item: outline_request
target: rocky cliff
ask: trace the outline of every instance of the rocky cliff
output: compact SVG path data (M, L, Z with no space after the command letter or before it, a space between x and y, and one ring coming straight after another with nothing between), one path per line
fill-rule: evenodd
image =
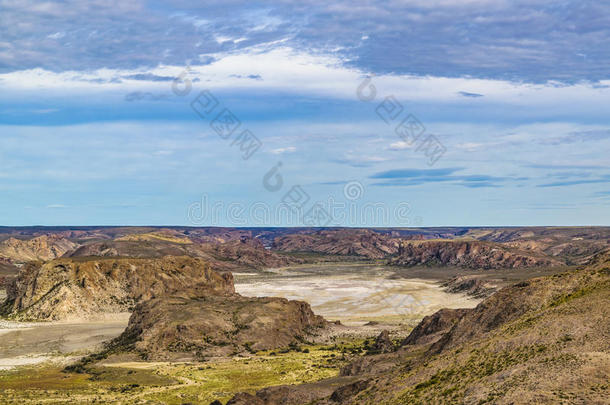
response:
M338 255L348 255L361 256L372 259L379 259L398 252L399 240L386 235L381 234L368 230L360 230L340 229L338 230L326 230L317 232L310 234L294 234L276 238L274 241L273 248L280 251L295 252L311 252Z
M60 257L69 251L77 247L78 245L68 240L58 236L48 236L45 235L25 240L18 239L11 237L0 243L0 257L8 258L14 262L24 262L38 260L51 260Z
M234 293L232 274L221 275L213 271L208 263L202 260L188 257L167 257L159 259L109 258L83 258L79 259L65 258L53 260L46 263L34 262L28 263L21 269L17 278L10 283L7 289L7 300L3 306L3 312L14 317L42 320L54 320L93 316L97 314L130 311L138 302L175 291L205 288L221 293Z
M469 310L467 309L442 309L433 314L425 317L424 317L422 321L417 325L409 335L402 343L402 345L419 345L432 343L437 341L455 325Z
M242 238L241 239L233 240L223 243L209 243L201 245L203 250L212 256L222 260L231 260L240 265L254 269L275 268L304 263L303 259L282 255L267 249L264 246L258 239Z
M425 265L430 266L453 266L466 267L474 269L491 269L548 266L558 266L564 264L553 258L542 255L520 251L516 249L511 249L498 243L475 241L445 240L432 240L428 241L403 241L400 245L397 255L389 261L390 265L409 266Z

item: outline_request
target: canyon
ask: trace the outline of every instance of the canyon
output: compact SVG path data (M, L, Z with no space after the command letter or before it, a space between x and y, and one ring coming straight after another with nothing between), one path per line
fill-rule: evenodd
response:
M610 365L607 346L610 228L436 228L380 229L119 227L37 228L0 228L0 301L0 331L5 343L0 345L0 401L40 401L38 388L14 389L27 374L54 400L61 401L67 391L87 402L93 400L130 402L130 396L166 403L263 404L383 404L423 402L451 403L531 401L554 404L569 386L569 395L593 404L602 401ZM211 377L225 389L222 395L208 386ZM250 377L241 380L227 377L245 369ZM71 383L67 389L51 389L60 379ZM95 393L94 385L101 382L104 388ZM526 371L528 385L519 385Z

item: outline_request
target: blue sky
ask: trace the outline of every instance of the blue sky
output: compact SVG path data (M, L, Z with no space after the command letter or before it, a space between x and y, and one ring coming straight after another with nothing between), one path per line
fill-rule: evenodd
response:
M325 224L351 226L534 225L610 225L610 124L607 111L610 104L610 5L591 1L434 0L306 2L180 1L54 1L0 0L0 191L0 223L6 225L273 225L299 225L303 214L318 202L331 215ZM276 215L295 185L308 196L295 220ZM210 124L225 107L241 125L225 140ZM190 106L205 89L218 104L210 115L202 118ZM246 129L260 140L260 148L246 160L238 138ZM407 116L415 119L418 137L403 136L396 128ZM280 189L272 190L262 179L279 163ZM424 140L435 140L438 153L431 157Z

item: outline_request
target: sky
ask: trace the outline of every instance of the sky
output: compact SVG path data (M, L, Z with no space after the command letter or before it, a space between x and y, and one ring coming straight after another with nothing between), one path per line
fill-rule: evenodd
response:
M221 1L71 0L58 1L0 0L0 193L0 225L379 226L610 225L610 4L598 1L488 0Z

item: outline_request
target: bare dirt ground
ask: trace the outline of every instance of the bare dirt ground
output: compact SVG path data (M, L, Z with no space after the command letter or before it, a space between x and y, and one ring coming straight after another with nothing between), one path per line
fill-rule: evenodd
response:
M120 314L112 319L100 321L87 322L55 323L28 323L4 321L0 321L0 369L5 369L17 366L35 364L48 361L53 362L64 362L72 360L100 348L102 343L119 335L126 327L129 314Z
M419 319L436 311L441 308L462 308L473 307L481 301L459 294L450 294L443 291L436 281L431 281L420 278L397 278L392 268L373 264L324 264L292 267L276 270L271 273L256 274L236 273L236 292L248 296L272 296L305 301L311 304L313 311L332 321L339 320L342 324L350 326L360 326L372 322L399 324Z

